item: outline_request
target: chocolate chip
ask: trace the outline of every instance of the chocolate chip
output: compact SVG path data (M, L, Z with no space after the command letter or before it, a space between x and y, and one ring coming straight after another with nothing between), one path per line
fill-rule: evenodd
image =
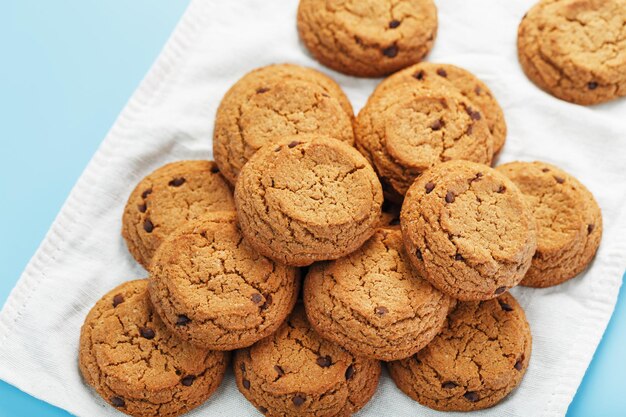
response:
M349 365L347 369L346 370L345 375L345 379L347 380L351 379L354 374L355 370L353 365Z
M261 306L261 310L266 310L272 303L272 298L271 294L269 294L265 296L265 303Z
M476 86L474 90L474 91L476 95L480 95L482 91L481 87L480 86Z
M145 231L148 233L150 233L153 231L154 227L154 226L150 219L146 219L143 226Z
M458 261L463 261L464 259L462 255L458 253L456 254L455 255L454 259Z
M139 212L144 213L146 212L147 208L147 204L145 203L141 204L139 204L138 207Z
M184 184L186 180L184 179L186 178L179 177L171 180L168 184L169 186L178 187Z
M283 376L285 373L282 367L278 365L276 365L275 364L274 369L277 373L279 377Z
M250 389L250 384L249 380L245 379L242 379L242 384L245 389Z
M501 194L505 192L506 191L506 187L504 185L500 185L500 186L496 192Z
M188 316L184 315L178 315L176 323L178 326L186 325L191 322L191 320Z
M151 188L146 190L141 194L141 195L143 199L147 198L148 195L152 193L152 189Z
M302 142L297 141L293 141L288 144L288 145L289 148L293 148L298 145L302 143Z
M448 203L453 203L455 200L455 196L453 192L449 191L446 193L445 200Z
M546 173L550 171L549 170L548 168L544 168L543 167L542 172Z
M386 307L382 306L377 306L374 311L376 315L381 316L381 317L388 313L388 309Z
M557 183L561 184L564 183L565 180L562 177L556 176L554 177L557 182Z
M503 294L507 289L508 288L504 286L500 286L502 287L498 287L495 291L494 294L497 295Z
M519 358L521 359L517 360L514 366L515 369L519 371L521 371L523 366L523 358Z
M508 312L513 311L513 308L507 303L501 300L498 300L500 306L502 310Z
M252 302L254 302L256 304L260 303L262 301L262 297L261 294L257 293L253 293L251 297Z
M442 388L447 389L452 389L457 387L459 385L454 382L450 381L447 381L442 384Z
M481 119L481 115L480 112L474 110L470 107L467 107L466 110L467 114L474 120L479 120Z
M423 70L421 70L415 74L412 76L418 80L423 80L425 74Z
M268 409L262 406L259 406L257 410L263 414L265 414L268 410Z
M118 306L120 304L124 302L124 298L122 294L118 294L113 297L113 302L112 304L114 308Z
M389 22L389 28L394 29L398 27L401 23L400 21L394 19Z
M120 408L125 406L125 401L123 398L115 396L114 396L110 398L110 403L115 407L116 407Z
M295 406L301 406L305 401L305 396L300 394L298 394L292 398L292 401Z
M475 177L470 180L470 184L472 182L480 181L483 176L483 173L479 172L475 175Z
M213 165L210 170L210 172L215 174L220 172L220 170L218 166L217 165Z
M186 386L190 386L192 385L196 378L196 376L194 375L188 375L184 377L181 380L182 385Z
M473 133L473 129L474 125L472 122L468 127L465 132L465 135L469 136L470 135Z
M323 368L326 368L331 366L332 364L332 360L330 356L323 356L325 357L319 356L316 361L317 365Z
M598 87L598 83L594 81L587 83L588 90L594 90Z
M437 70L437 74L442 77L447 77L447 73L444 69L440 68L438 69Z
M428 194L433 191L434 187L435 189L435 184L431 182L427 182L429 183L426 183L425 188L426 193Z
M464 396L468 401L473 402L477 402L479 399L479 397L477 393L473 391L469 391L465 393Z
M258 94L261 94L266 92L269 91L269 88L263 87L261 87L256 90L257 95Z
M398 48L396 45L392 45L392 46L385 48L382 51L383 55L387 56L387 57L391 58L395 57L398 53Z
M176 369L176 372L175 370L176 375L180 376L182 373L180 370Z
M591 234L593 231L595 227L594 224L588 224L587 229L588 234Z
M149 340L153 339L155 337L155 333L153 329L146 327L142 327L140 330L140 335L144 338L145 338Z
M441 129L443 126L443 122L440 118L439 120L437 120L430 125L430 127L433 131L437 131Z

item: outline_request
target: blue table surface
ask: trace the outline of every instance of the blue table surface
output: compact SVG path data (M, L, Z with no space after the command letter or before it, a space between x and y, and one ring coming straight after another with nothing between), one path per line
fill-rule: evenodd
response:
M62 2L22 0L0 2L0 125L2 129L0 136L0 258L0 304L4 303L23 269L41 241L72 187L124 105L156 57L187 5L189 0L112 0L102 1L66 0ZM626 291L622 288L617 308L567 415L573 417L603 416L609 417L626 415L626 324ZM0 380L0 417L61 417L69 414L34 398Z

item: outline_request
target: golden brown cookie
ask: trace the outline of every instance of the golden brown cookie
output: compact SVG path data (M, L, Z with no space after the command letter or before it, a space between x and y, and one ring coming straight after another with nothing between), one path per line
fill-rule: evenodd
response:
M309 321L315 330L323 337L338 344L353 354L386 361L402 359L414 354L428 344L442 328L450 305L450 298L433 287L430 283L419 276L405 254L400 227L380 228L361 248L348 256L335 261L316 263L310 268L304 284L304 302Z
M288 64L282 64L259 68L247 74L231 87L222 100L217 112L214 131L213 148L215 159L227 180L234 184L242 167L258 149L265 145L279 141L286 136L310 133L326 134L353 145L354 137L352 126L353 116L352 108L346 96L332 79L312 69Z
M626 95L626 32L623 25L626 20L626 0L541 0L523 18L518 29L518 56L522 67L529 79L542 89L558 98L574 103L587 105L605 102Z
M357 148L374 166L383 183L391 188L397 194L404 195L415 179L431 166L447 160L462 159L487 164L491 163L493 156L493 138L485 118L475 104L462 95L454 88L448 88L444 85L421 86L417 84L403 83L373 96L359 113L355 127Z
M493 138L494 146L494 154L498 154L503 147L506 139L507 129L503 111L490 89L486 84L469 71L455 65L438 63L422 62L398 72L383 80L377 87L371 96L375 97L395 88L399 85L405 84L430 88L442 85L454 89L475 104L481 115L486 121Z
M148 283L146 279L127 282L115 288L98 301L87 316L81 330L79 353L79 367L85 381L106 401L121 412L138 417L174 417L185 413L198 406L208 399L222 381L229 359L229 353L201 349L179 339L169 331L153 310L148 294Z
M592 194L578 180L555 166L541 162L512 162L495 168L514 182L527 199L537 223L537 249L530 267L520 285L536 287L546 287L556 285L574 277L584 270L594 257L599 246L602 234L602 217L600 209Z
M234 212L219 212L210 214L178 230L165 241L155 255L150 274L150 296L156 310L170 330L183 339L195 345L216 350L229 350L249 346L277 329L293 308L299 291L299 275L297 269L273 262L253 250L241 236Z
M300 0L297 20L300 37L313 56L324 65L341 72L352 75L370 77L383 76L420 61L432 48L437 30L437 10L433 0Z
M211 161L190 160L171 163L159 168L141 180L131 194L124 210L122 225L122 234L133 257L147 269L156 250L164 239L176 229L187 222L212 211L235 210L232 192L228 184L220 174L217 166Z
M496 404L518 386L529 364L532 340L529 326L522 308L510 294L505 294L496 299L478 302L459 302L450 315L441 333L427 346L415 356L388 364L390 375L398 387L409 396L423 405L441 411L472 411L487 408Z
M258 342L250 348L237 351L234 360L234 369L237 386L243 395L263 414L270 417L299 416L332 417L350 416L364 406L373 395L376 389L381 371L380 362L352 355L332 342L322 339L310 326L306 319L304 308L299 304L285 323L271 336Z
M250 245L264 255L288 265L305 266L317 261L339 258L355 250L373 234L380 221L382 200L382 189L374 171L363 156L355 149L345 143L332 138L316 135L300 135L275 144L266 146L257 152L244 167L236 184L235 197L237 211L243 234Z
M407 254L421 275L446 294L463 301L490 299L500 295L519 283L529 268L536 248L536 226L532 212L520 190L506 176L487 166L466 161L451 161L434 166L417 179L407 193L401 212L401 225Z

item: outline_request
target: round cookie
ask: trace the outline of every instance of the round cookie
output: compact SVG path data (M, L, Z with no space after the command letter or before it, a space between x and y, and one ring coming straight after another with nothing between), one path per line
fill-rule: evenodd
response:
M357 149L365 155L375 168L383 183L400 195L404 195L415 179L431 166L447 160L462 159L487 164L491 163L493 156L493 139L485 119L473 103L454 89L442 85L429 87L409 84L402 84L373 96L359 113L355 127Z
M488 408L498 403L519 385L529 364L532 340L529 324L521 307L509 293L496 299L478 302L459 302L450 315L441 333L427 346L414 356L403 360L388 363L388 369L393 380L402 391L421 404L440 411L472 411Z
M122 234L132 255L141 265L148 268L154 253L164 239L176 229L190 220L196 219L209 212L215 211L234 210L235 208L232 192L228 184L220 174L217 166L212 161L194 160L186 160L172 163L162 166L141 180L131 194L125 207L122 222Z
M209 398L222 381L229 359L229 353L212 351L195 347L175 337L154 312L148 297L148 282L144 279L124 283L108 293L97 302L87 316L81 330L79 353L79 367L85 381L105 400L119 411L137 417L173 417L183 414L200 405Z
M434 166L417 179L407 193L401 212L401 224L404 241L408 256L421 275L446 294L463 301L491 299L503 293L520 282L529 268L536 248L536 227L534 217L521 192L506 176L487 166L466 161L450 161Z
M332 138L316 135L290 137L276 144L263 147L244 167L236 184L235 200L242 233L251 246L264 255L283 263L295 266L305 266L317 261L339 258L355 250L373 234L380 221L383 197L381 186L374 171L363 156L355 149L345 143Z
M258 149L267 144L274 143L286 136L308 133L326 134L353 145L354 137L352 126L353 112L348 99L335 82L326 76L314 70L294 65L282 64L260 68L247 74L231 87L224 97L217 111L213 141L213 149L216 161L226 179L234 184L243 166Z
M514 182L527 199L535 218L537 226L537 249L530 267L520 285L535 287L546 287L556 285L574 277L584 270L594 257L599 246L602 234L602 217L600 209L592 194L578 180L555 166L540 162L512 162L495 168Z
M433 0L350 0L346 1L332 0L300 0L297 19L299 35L307 48L318 61L331 68L350 75L376 77L391 73L420 61L432 48L437 30L437 10Z
M180 229L162 244L155 256L150 273L150 296L156 310L170 330L183 339L195 345L216 350L231 350L248 346L275 331L293 308L299 291L299 275L297 269L273 262L254 251L241 236L234 212L211 213Z
M323 339L309 326L302 305L297 305L293 313L276 333L248 348L236 352L233 366L237 385L242 394L263 414L270 417L296 416L336 417L350 416L364 406L373 395L376 389L381 371L380 362L352 355L332 342Z
M419 276L404 253L401 230L397 227L380 229L359 249L346 257L330 262L316 263L310 268L304 284L304 302L309 321L314 329L324 338L334 342L356 355L387 361L402 359L411 356L428 344L442 328L450 305L450 298L433 287L430 283Z
M372 95L374 97L385 93L396 88L400 85L406 84L430 88L440 86L444 86L454 89L475 104L477 108L485 119L493 136L494 154L498 154L503 147L506 139L507 129L503 111L490 89L486 84L469 71L455 65L426 62L422 62L398 72L383 80L377 87Z
M601 103L626 95L626 32L623 25L626 20L626 0L541 0L523 18L518 29L518 55L521 66L529 79L542 89L560 99L579 104L587 105Z

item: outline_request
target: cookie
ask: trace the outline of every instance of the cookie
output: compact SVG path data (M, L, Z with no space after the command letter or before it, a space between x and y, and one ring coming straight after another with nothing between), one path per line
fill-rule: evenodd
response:
M213 149L216 162L227 180L234 184L242 167L258 149L264 145L274 143L286 136L307 133L315 133L326 134L353 145L354 138L352 126L353 116L352 108L347 98L336 83L325 75L308 68L285 64L265 67L250 72L233 85L224 97L218 109L214 128Z
M373 96L359 113L355 127L357 149L365 155L375 168L383 183L391 188L397 194L404 195L415 179L431 166L447 160L462 159L487 164L491 163L493 156L493 138L489 130L486 120L476 105L454 89L440 85L429 88L415 84L402 84Z
M442 328L450 305L450 299L417 274L404 252L400 227L389 228L381 228L360 248L348 256L335 261L316 263L310 268L304 284L304 302L308 319L314 329L324 338L334 342L356 355L387 361L405 358L414 354L430 342Z
M459 300L468 301L490 299L502 294L520 282L529 268L536 248L536 227L534 217L521 192L506 176L487 166L466 161L450 161L434 166L417 179L407 193L401 212L401 227L408 256L420 274L443 292Z
M195 347L179 339L169 331L153 310L148 294L148 282L144 279L124 283L108 293L97 302L87 316L81 330L79 352L79 367L86 383L93 387L100 396L118 410L135 417L174 417L185 413L198 406L208 399L220 384L228 364L229 356L228 352L217 352Z
M295 266L305 266L320 260L336 259L354 251L372 235L379 224L383 199L381 186L374 171L367 161L356 149L336 139L317 135L299 135L265 147L258 151L243 168L236 185L235 200L242 232L249 244L262 254L279 262Z
M541 0L525 16L519 25L517 43L519 61L528 78L539 87L555 97L574 103L588 105L605 102L626 95L626 32L623 25L626 20L626 0Z
M450 315L441 333L427 346L413 357L389 363L388 369L393 380L402 391L421 404L440 411L472 411L488 408L498 403L519 385L529 364L532 340L529 326L522 308L510 294L505 294L496 299L478 302L459 302Z
M141 180L131 194L124 210L122 222L122 234L132 255L141 265L148 268L154 253L164 239L176 229L187 222L212 211L235 210L232 192L228 184L220 174L217 166L211 161L189 160L171 163L159 168Z
M430 88L438 86L444 86L454 89L472 102L485 120L493 137L494 154L498 154L504 146L507 132L507 128L503 111L492 92L486 84L469 71L455 65L438 63L422 62L398 72L383 80L376 88L372 96L377 96L404 84L419 86Z
M574 277L584 270L592 260L599 246L602 234L602 217L600 209L592 194L575 178L555 166L541 162L512 162L495 168L514 182L524 195L531 208L537 224L537 249L530 268L520 284L533 287L547 287L559 284Z
M195 345L215 350L230 350L248 346L275 331L293 308L299 291L299 275L297 270L272 261L254 251L242 237L237 224L235 212L211 213L180 229L164 242L155 255L150 274L150 296L156 310L170 330L181 338Z
M299 416L339 417L351 415L360 409L368 402L375 392L381 371L380 362L352 355L332 342L322 339L307 322L303 307L299 303L292 314L276 333L248 348L236 352L233 365L237 385L241 393L263 414L270 417Z
M319 0L300 0L297 18L298 31L301 39L313 56L324 65L346 74L367 77L377 77L391 73L420 61L432 48L437 30L437 10L433 0L361 0L357 1Z

